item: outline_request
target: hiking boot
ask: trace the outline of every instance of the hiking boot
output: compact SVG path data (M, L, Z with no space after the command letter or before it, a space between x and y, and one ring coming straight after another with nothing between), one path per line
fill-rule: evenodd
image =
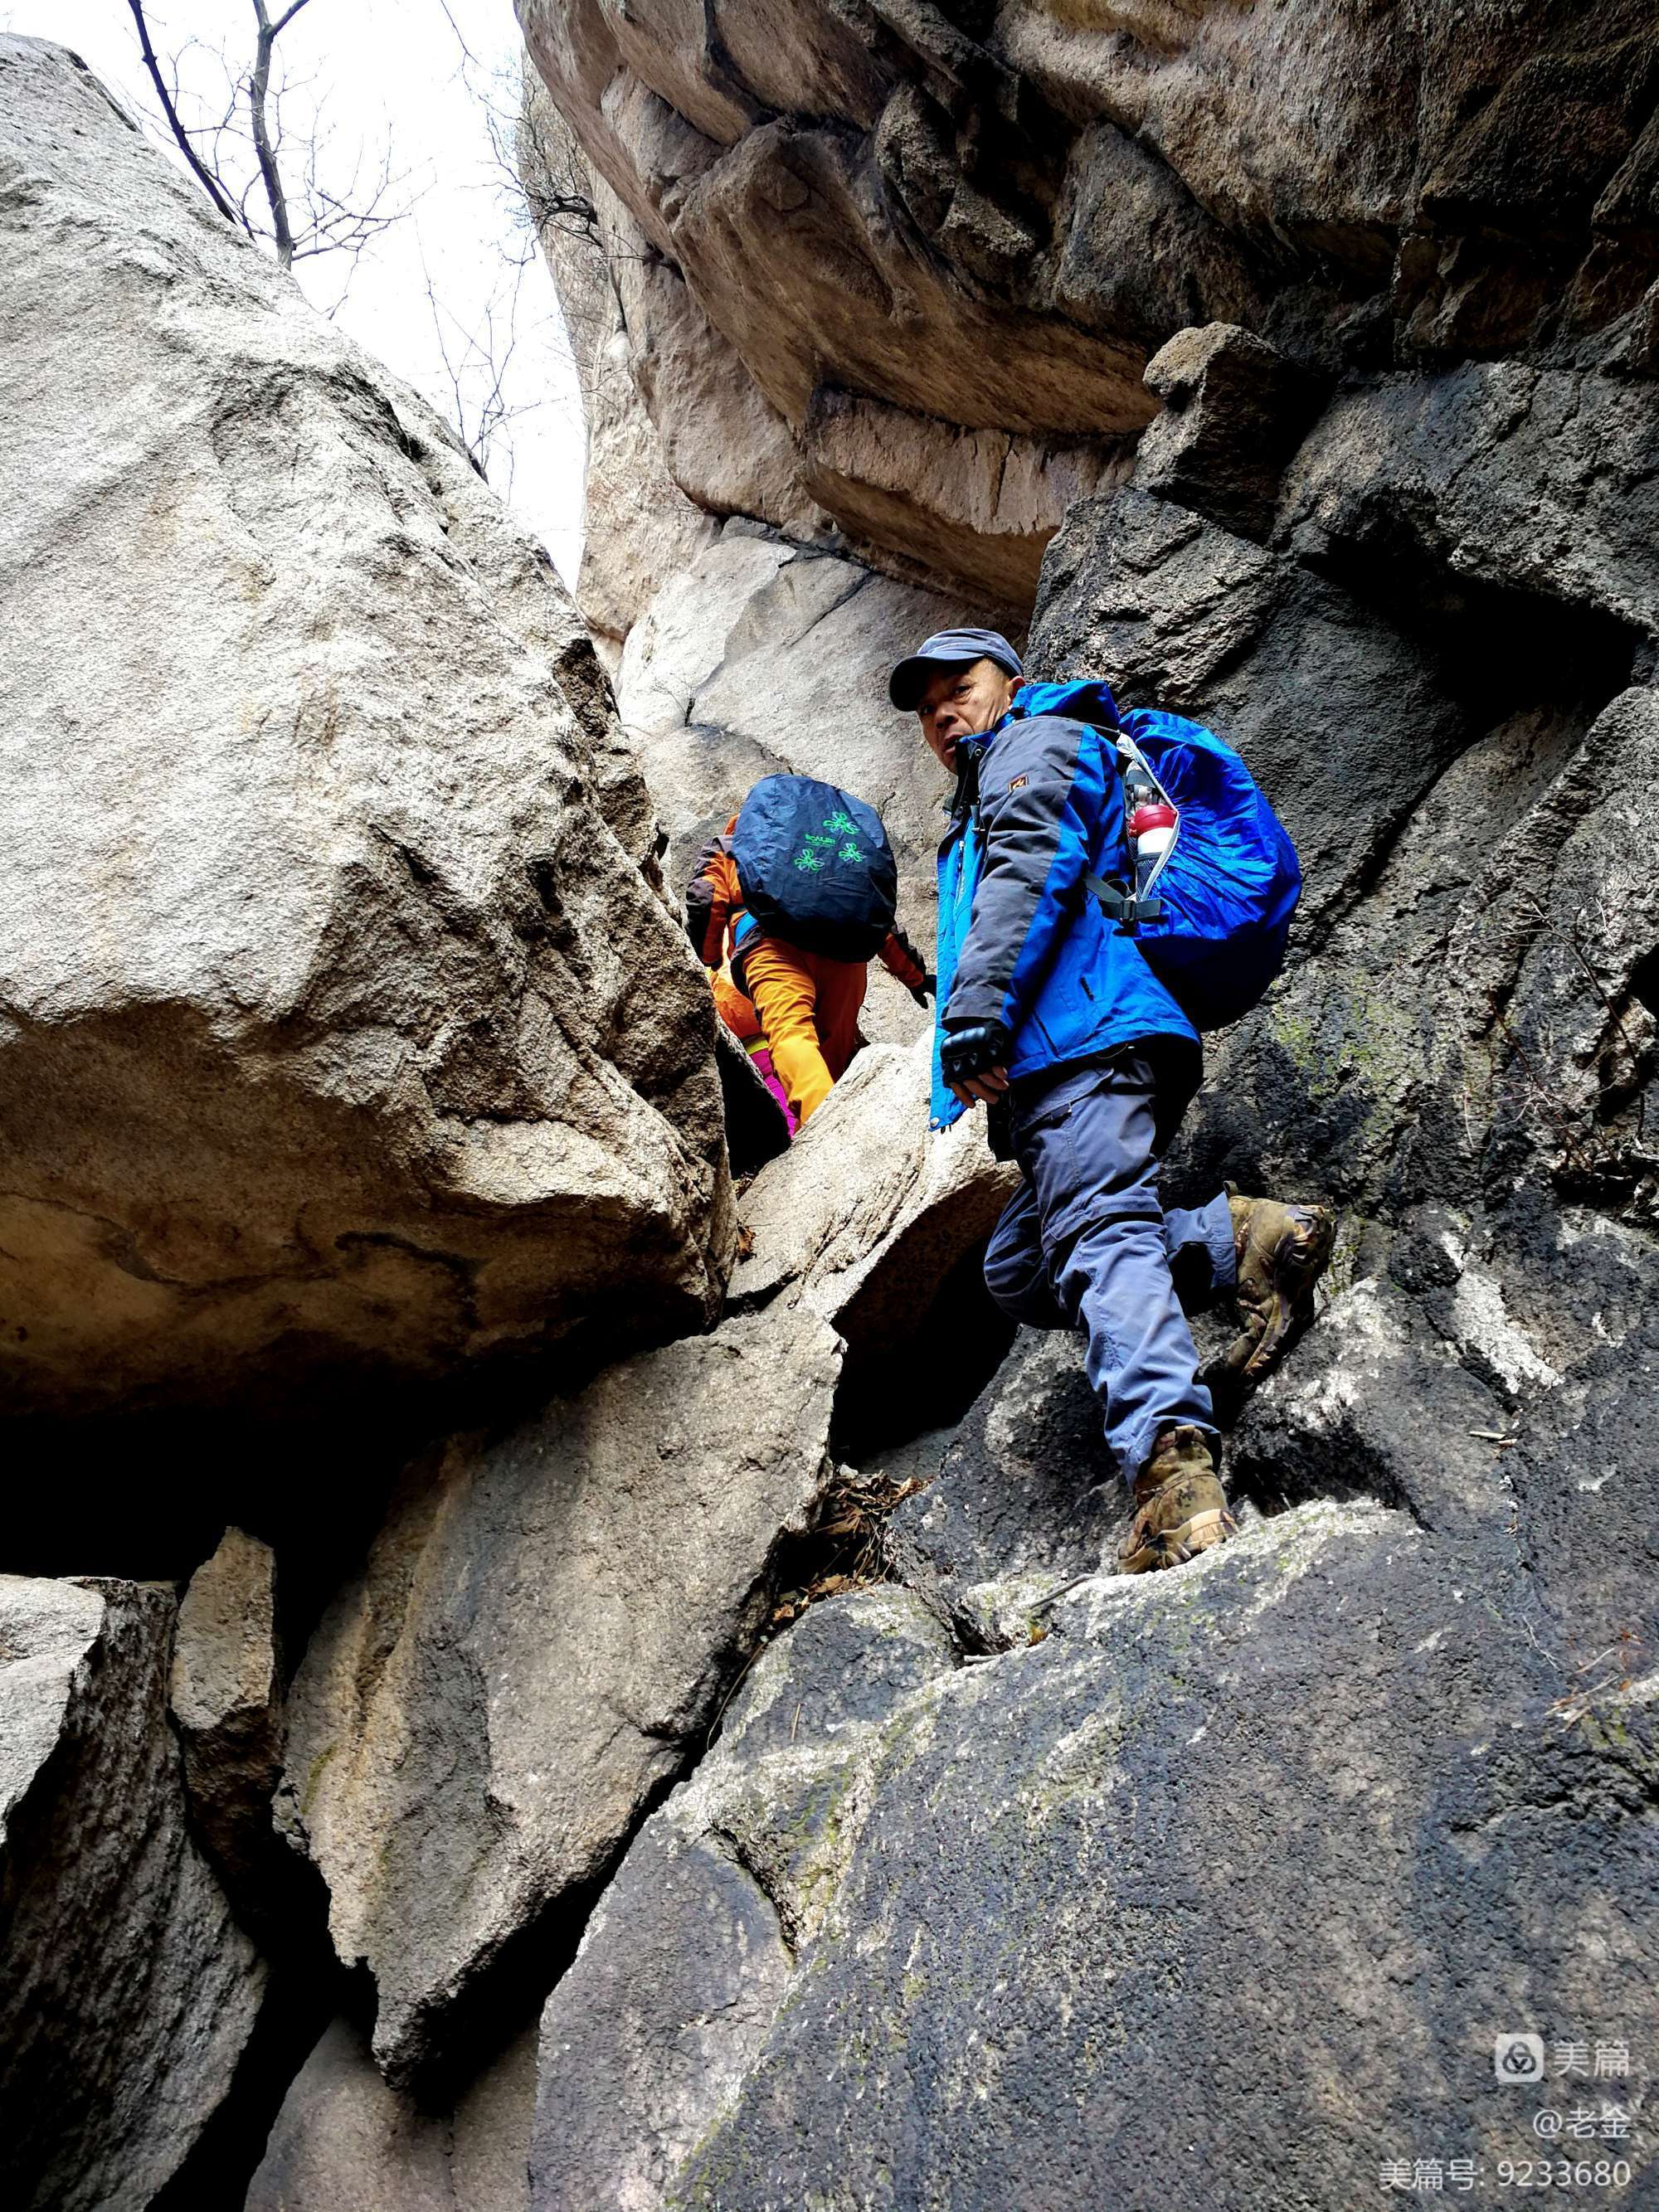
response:
M1337 1219L1330 1206L1229 1196L1237 1257L1237 1297L1245 1324L1226 1349L1208 1364L1201 1380L1242 1401L1271 1371L1288 1344L1294 1327L1311 1318L1312 1286L1331 1260Z
M1237 1533L1205 1432L1194 1425L1169 1426L1158 1434L1152 1455L1134 1484L1139 1511L1118 1552L1120 1571L1133 1573L1175 1566Z

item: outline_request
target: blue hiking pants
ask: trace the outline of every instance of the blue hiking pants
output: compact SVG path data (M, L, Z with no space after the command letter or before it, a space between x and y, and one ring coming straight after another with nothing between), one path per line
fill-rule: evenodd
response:
M1085 1373L1103 1408L1106 1439L1130 1486L1150 1456L1158 1431L1171 1423L1191 1423L1216 1437L1211 1395L1196 1380L1197 1353L1176 1288L1176 1270L1194 1302L1235 1282L1236 1255L1228 1201L1220 1195L1199 1209L1164 1211L1158 1193L1153 1070L1145 1057L1127 1054L1102 1065L1067 1068L1043 1084L1022 1083L1012 1096L1012 1143L1025 1180L995 1224L983 1265L987 1285L1000 1307L1018 1322L1042 1328L1080 1328L1086 1337Z

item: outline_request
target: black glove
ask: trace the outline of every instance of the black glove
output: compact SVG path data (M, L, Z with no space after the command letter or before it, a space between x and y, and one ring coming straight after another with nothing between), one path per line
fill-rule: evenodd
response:
M937 975L927 971L921 983L908 987L910 994L916 1004L925 1008L928 1005L930 998L937 992Z
M1006 1068L1012 1054L1012 1037L1006 1024L999 1020L963 1025L946 1033L940 1048L940 1069L947 1085L962 1083L998 1067Z

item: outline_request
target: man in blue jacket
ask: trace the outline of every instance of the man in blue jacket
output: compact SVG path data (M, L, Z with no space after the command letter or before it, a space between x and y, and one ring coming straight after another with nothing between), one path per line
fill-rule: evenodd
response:
M957 780L948 831L940 849L935 1120L984 1104L1005 1124L1024 1181L997 1224L986 1256L986 1282L1000 1306L1019 1322L1084 1331L1087 1375L1104 1409L1105 1431L1139 1508L1118 1558L1126 1572L1172 1566L1237 1532L1220 1482L1214 1410L1176 1288L1176 1273L1196 1291L1233 1290L1246 1326L1220 1364L1243 1388L1252 1387L1282 1348L1294 1311L1329 1258L1334 1223L1328 1209L1218 1196L1197 1211L1163 1211L1158 1191L1158 1159L1200 1080L1199 1034L1125 932L1109 919L1085 878L1131 879L1122 786L1112 736L1088 722L1042 708L1012 645L995 631L967 629L939 633L893 669L889 693L896 708L917 713L927 745Z

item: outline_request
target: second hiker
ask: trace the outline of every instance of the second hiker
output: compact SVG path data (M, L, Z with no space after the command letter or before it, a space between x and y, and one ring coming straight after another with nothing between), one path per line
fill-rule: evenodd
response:
M869 960L875 956L924 1005L929 980L920 957L896 924L896 867L883 825L872 809L840 788L805 776L780 775L761 780L722 833L703 847L687 890L687 927L704 966L718 970L729 951L734 980L753 1003L780 1082L798 1121L805 1122L823 1101L857 1051Z
M1164 1211L1158 1189L1158 1158L1200 1080L1198 1018L1212 1026L1244 1011L1277 966L1300 883L1293 851L1236 754L1198 726L1152 712L1121 715L1104 684L1026 685L1019 655L998 632L968 629L935 635L891 672L892 703L918 715L925 741L957 783L939 870L935 1118L942 1125L970 1106L991 1109L1024 1178L991 1236L984 1276L999 1305L1020 1322L1085 1333L1086 1375L1103 1407L1106 1435L1139 1508L1119 1560L1127 1572L1174 1565L1236 1531L1219 1478L1216 1413L1176 1287L1235 1293L1245 1325L1220 1365L1233 1389L1249 1388L1271 1364L1332 1248L1334 1221L1327 1208L1218 1195L1200 1209ZM1161 900L1153 894L1173 847L1182 859Z

